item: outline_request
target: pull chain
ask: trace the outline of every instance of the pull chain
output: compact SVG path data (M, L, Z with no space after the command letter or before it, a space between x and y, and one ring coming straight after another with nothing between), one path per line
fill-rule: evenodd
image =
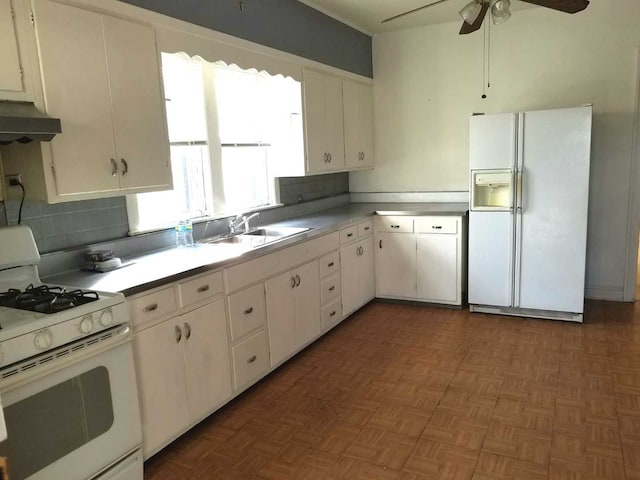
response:
M491 52L491 30L490 19L485 18L484 22L483 39L483 69L482 90L483 92L481 98L486 100L487 96L487 91L490 87L490 74Z

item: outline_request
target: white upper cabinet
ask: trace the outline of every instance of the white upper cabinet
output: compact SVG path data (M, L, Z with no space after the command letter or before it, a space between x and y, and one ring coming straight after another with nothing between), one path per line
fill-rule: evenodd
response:
M48 0L35 0L34 4L37 38L46 110L49 115L61 118L63 132L42 148L50 148L54 171L57 200L108 196L172 188L168 140L154 30L150 27Z
M373 167L373 90L371 86L347 80L343 80L342 84L343 88L344 137L345 145L345 160L347 169L366 168Z
M304 108L306 151L306 173L311 174L324 173L335 170L345 170L343 117L342 104L342 88L341 79L326 74L304 69Z
M27 3L16 0L0 0L0 66L0 100L25 101L34 101L33 81L36 75L33 66L34 51L35 47L33 29L30 18L30 11Z

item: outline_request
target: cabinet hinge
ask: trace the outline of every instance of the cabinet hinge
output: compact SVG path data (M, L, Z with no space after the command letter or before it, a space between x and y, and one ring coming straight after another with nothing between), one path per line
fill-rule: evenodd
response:
M56 177L56 173L55 166L52 162L51 164L51 168L52 174L54 178Z
M33 26L35 26L35 19L33 11L30 11L29 15L30 21Z
M23 79L24 75L24 72L22 66L19 67L20 75Z
M15 19L16 13L15 15L15 10L13 6L11 6L10 11L10 13L11 17Z

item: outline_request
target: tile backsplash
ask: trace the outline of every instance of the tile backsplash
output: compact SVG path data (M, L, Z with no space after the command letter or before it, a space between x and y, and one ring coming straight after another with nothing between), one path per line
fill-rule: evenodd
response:
M47 253L85 245L105 242L126 237L128 233L128 222L125 197L89 200L54 204L50 204L40 201L25 201L22 216L22 223L29 226L32 230L40 253ZM348 193L349 189L348 173L338 173L305 177L288 177L280 178L280 201L285 205L293 205ZM7 200L4 205L6 211L2 211L3 205L0 201L0 224L16 225L18 220L19 201Z
M336 173L334 174L319 175L304 177L284 177L279 179L280 185L280 201L285 205L289 205L297 203L320 199L349 192L349 173Z
M40 253L45 253L125 237L128 232L128 222L126 208L125 197L113 197L115 198L99 199L71 202L56 204L50 204L40 201L25 201L22 213L22 224L29 226L32 230ZM20 202L7 200L5 204L7 225L16 225L18 221L18 213Z

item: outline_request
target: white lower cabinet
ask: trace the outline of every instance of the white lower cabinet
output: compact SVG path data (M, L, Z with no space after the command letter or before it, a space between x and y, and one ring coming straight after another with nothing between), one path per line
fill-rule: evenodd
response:
M406 233L377 233L376 238L376 245L375 266L377 274L376 290L379 297L416 298L417 293L416 278L416 270L417 260L415 235Z
M342 247L340 252L341 258L342 288L342 310L343 316L347 316L370 300L375 296L375 281L373 247L373 239L370 235L367 239Z
M320 311L320 288L318 262L317 260L293 270L279 275L267 281L265 285L266 291L267 321L269 333L269 340L271 363L272 367L278 365L313 339L320 335L321 330Z
M236 391L241 390L266 374L269 370L269 346L267 332L264 329L259 332L240 342L232 348L234 383Z
M139 332L134 335L134 350L143 428L143 454L147 458L187 429L213 411L231 396L231 374L226 315L223 300L219 300L182 315L171 318Z
M465 261L463 243L465 228L463 217L457 216L426 216L420 217L400 216L382 216L375 219L376 263L376 288L378 297L457 305L462 304L462 286L465 280L463 265Z

